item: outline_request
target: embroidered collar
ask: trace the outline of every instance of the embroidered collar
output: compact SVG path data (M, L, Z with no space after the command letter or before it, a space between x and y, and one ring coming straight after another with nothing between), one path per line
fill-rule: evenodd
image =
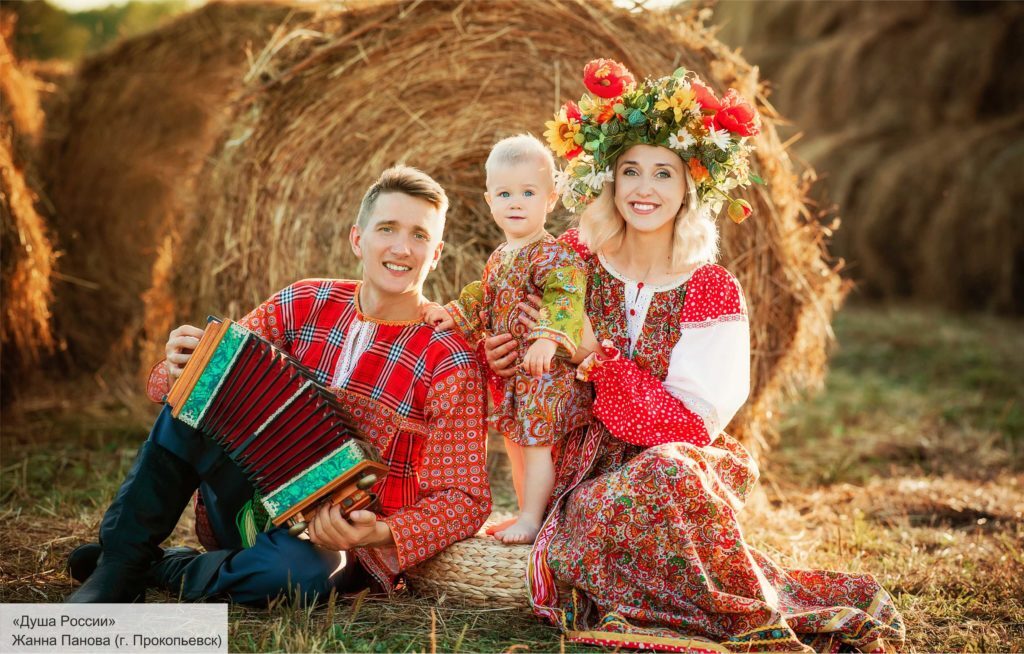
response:
M364 322L387 326L408 326L426 324L419 318L414 320L402 321L389 321L375 318L364 313L361 307L359 299L362 281L357 281L353 299L357 319Z
M667 291L677 288L688 281L700 266L694 269L682 276L674 280L658 285L654 285L643 283L622 274L608 261L602 253L598 253L598 259L607 272L620 281L627 284L640 285L643 289L653 293Z

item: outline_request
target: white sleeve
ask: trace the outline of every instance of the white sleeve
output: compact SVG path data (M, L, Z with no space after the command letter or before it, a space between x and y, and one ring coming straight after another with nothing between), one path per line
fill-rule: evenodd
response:
M742 314L730 314L699 323L683 323L680 340L674 347L670 356L669 369L663 385L668 392L683 403L685 407L703 419L709 438L713 440L731 420L748 397L750 384L750 336L747 316Z

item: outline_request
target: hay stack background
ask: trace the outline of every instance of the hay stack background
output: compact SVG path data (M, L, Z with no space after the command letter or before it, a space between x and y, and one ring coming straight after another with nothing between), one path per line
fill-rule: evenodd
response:
M55 343L51 325L52 275L55 255L45 222L48 211L40 190L41 185L36 166L36 155L44 124L36 78L20 69L8 45L13 24L9 15L0 13L0 237L3 309L0 336L4 399L12 392L18 381L41 356L51 351Z
M176 318L197 321L209 313L239 315L278 287L305 276L351 276L358 273L346 237L362 192L383 168L401 160L425 169L445 186L452 198L445 256L438 272L428 279L428 293L437 299L450 299L465 282L476 278L500 236L482 200L483 163L490 145L498 138L523 131L538 133L563 100L580 96L582 64L596 55L622 59L636 74L666 74L682 64L698 72L720 89L734 85L750 98L758 93L756 73L697 25L664 15L632 14L592 2L528 3L509 1L483 3L434 2L379 6L328 15L301 27L305 32L328 37L267 44L274 56L260 57L247 91L196 182L195 213L181 223L180 244L170 251L171 287L154 287L152 297L177 298ZM760 438L781 391L820 379L830 317L839 295L840 280L823 260L821 227L803 220L800 185L770 123L759 140L758 168L769 184L746 195L756 207L756 218L739 227L723 223L724 263L740 276L752 308L755 379L751 402L732 427L750 443ZM167 331L161 326L151 336L161 344Z
M639 75L664 75L684 64L720 90L733 85L750 99L760 95L756 70L715 39L694 17L650 12L632 14L597 2L498 2L367 3L350 11L324 4L316 17L266 5L210 4L164 28L131 40L85 63L71 92L71 112L54 168L55 190L67 244L66 269L99 288L69 287L59 306L80 364L88 370L111 360L111 342L122 354L120 361L147 367L160 352L168 330L179 321L201 322L208 313L238 316L281 286L303 277L357 275L346 237L362 192L384 167L400 161L421 167L442 182L452 198L443 265L428 281L428 293L438 301L450 298L478 273L500 238L483 201L483 160L497 138L527 130L539 135L558 105L580 95L583 63L596 56L619 58ZM831 315L841 295L839 277L824 259L823 228L805 215L804 190L766 112L755 166L768 184L746 193L757 215L739 227L723 221L724 263L741 278L751 307L755 372L752 398L731 429L750 444L761 440L781 393L821 380ZM134 360L137 334L144 330L142 361Z
M774 2L770 3L721 3L715 10L715 23L724 25L719 37L758 63L774 88L770 101L806 135L794 147L825 178L819 186L828 202L836 202L843 221L833 252L850 259L850 273L868 295L891 297L912 296L954 308L980 308L1020 314L1024 309L1024 225L1017 214L1024 200L1024 71L1024 3L849 2Z
M59 287L56 310L73 359L84 371L137 358L138 335L145 320L171 318L169 299L150 295L146 314L141 296L167 271L158 265L172 243L175 222L194 220L194 186L207 154L225 128L230 102L242 87L249 53L260 50L276 29L290 18L309 16L280 2L231 5L211 4L142 37L128 40L84 62L69 89L68 110L47 167L49 185L57 213L55 227L63 247L62 271L72 282Z

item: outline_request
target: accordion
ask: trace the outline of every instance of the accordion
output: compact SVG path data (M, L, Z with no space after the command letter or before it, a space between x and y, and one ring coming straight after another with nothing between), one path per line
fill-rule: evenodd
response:
M334 395L316 381L308 369L254 333L233 322L211 317L200 341L166 399L174 417L214 438L253 483L274 526L291 521L293 535L305 529L303 514L310 515L323 501L341 505L344 514L372 506L376 499L370 488L388 472L373 447L363 440Z

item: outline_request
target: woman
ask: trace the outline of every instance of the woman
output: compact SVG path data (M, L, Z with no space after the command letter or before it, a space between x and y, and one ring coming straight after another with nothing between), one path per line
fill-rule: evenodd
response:
M591 426L568 435L559 456L554 502L532 552L529 579L534 611L563 627L572 641L660 650L755 651L881 651L902 645L905 630L891 599L870 575L783 569L744 542L736 517L759 472L743 446L722 431L746 399L749 386L749 336L745 303L736 278L713 262L717 255L717 230L708 213L733 188L749 182L747 137L757 134L757 115L731 91L721 101L687 72L637 84L620 64L600 60L587 65L585 82L592 95L565 106L550 126L548 137L558 154L569 157L563 198L569 206L585 206L578 231L570 230L564 238L576 245L589 271L587 309L596 336L583 344L594 351L580 366L580 374L594 383L595 399ZM486 355L497 375L508 375L515 361L510 335L489 338ZM743 201L730 201L730 216L741 220L750 210ZM580 141L591 147L572 153Z

